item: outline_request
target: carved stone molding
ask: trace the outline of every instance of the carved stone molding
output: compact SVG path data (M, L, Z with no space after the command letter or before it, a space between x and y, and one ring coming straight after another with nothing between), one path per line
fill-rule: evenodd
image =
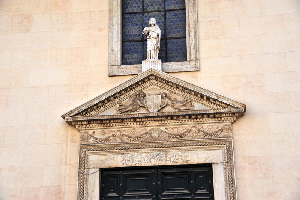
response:
M125 118L155 116L169 116L167 115L178 116L196 114L196 115L217 114L226 114L238 117L242 116L245 111L245 105L194 85L182 80L169 75L163 72L160 72L150 68L149 70L127 81L82 105L70 111L62 116L67 121L90 120L94 118L101 119ZM120 104L126 104L126 101L133 101L137 94L144 94L143 103L146 98L160 98L159 105L157 108L160 112L156 112L155 105L150 109L148 115L146 111L139 111L140 106L135 112L133 108L128 110L131 112L124 112L118 113L117 109ZM166 100L170 102L165 104L164 108L160 107L163 105L163 94L167 94ZM152 99L147 99L149 103ZM135 116L130 114L139 114ZM117 115L119 114L124 114L121 116ZM151 101L155 103L154 99ZM166 107L169 107L166 111Z
M232 136L232 126L229 124L221 124L203 125L199 125L195 124L193 125L182 125L162 127L139 127L108 129L93 129L89 131L82 131L81 138L81 144L90 144L121 143L133 143L142 142L165 141L177 141L191 139L189 140L194 140L208 138L227 138Z
M215 196L215 200L236 200L236 195L233 156L233 147L232 140L233 136L232 123L244 114L246 107L245 105L166 74L153 69L149 70L137 76L72 110L62 116L69 124L75 126L80 132L81 138L80 143L78 185L78 199L90 200L99 198L99 170L103 168L137 166L170 165L176 165L209 163L213 165Z
M136 93L129 99L123 103L119 103L119 105L114 109L110 111L116 110L116 114L131 113L138 113L161 112L172 112L190 110L194 110L195 106L192 100L188 100L180 98L180 99L172 97L171 93L158 89L160 88L150 87L151 94L145 94L148 92L140 91ZM203 105L199 104L202 109L208 109Z
M139 144L115 145L81 145L80 154L79 181L79 194L78 199L92 199L88 192L91 185L99 189L99 180L95 182L91 183L92 175L88 172L95 171L100 168L118 167L137 166L173 165L184 164L211 163L219 163L223 168L222 178L224 181L224 194L222 194L224 198L216 198L216 200L222 199L235 200L235 185L234 170L232 148L232 139L204 139L206 140L195 141L173 142ZM214 174L219 176L221 174Z
M100 168L138 166L169 165L205 163L214 163L223 166L222 174L224 181L224 194L219 194L219 196L225 195L223 199L235 199L235 186L232 139L232 124L183 124L168 126L157 126L153 124L149 126L128 126L121 128L81 128L81 141L79 159L79 190L78 199L92 199L89 195L90 187L94 187L99 189L99 180L90 181L91 170L97 171ZM215 174L217 177L221 174ZM215 198L218 200L223 198Z

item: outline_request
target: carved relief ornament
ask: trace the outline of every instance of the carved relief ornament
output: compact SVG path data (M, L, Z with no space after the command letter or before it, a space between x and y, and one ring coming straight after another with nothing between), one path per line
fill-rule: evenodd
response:
M150 69L145 72L140 74L80 106L68 112L62 116L68 123L91 120L93 119L98 120L108 120L124 118L141 117L156 117L192 115L202 116L205 115L224 116L232 116L236 119L241 116L242 116L245 111L246 107L245 105L210 91L194 85L165 73L152 69Z
M215 196L215 200L226 199L235 200L236 196L233 158L232 129L232 123L244 114L246 107L245 105L189 83L154 69L150 69L82 105L68 112L62 116L69 124L75 126L80 132L81 138L80 143L78 184L78 199L92 199L99 198L99 169L103 168L116 167L139 166L211 163L213 165Z

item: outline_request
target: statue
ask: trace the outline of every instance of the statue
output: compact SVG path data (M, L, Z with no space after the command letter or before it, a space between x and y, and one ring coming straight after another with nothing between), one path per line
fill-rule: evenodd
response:
M155 18L151 18L149 21L149 27L145 27L141 34L143 34L147 36L147 60L152 59L158 59L158 54L160 49L161 31L159 27L156 23L156 19Z

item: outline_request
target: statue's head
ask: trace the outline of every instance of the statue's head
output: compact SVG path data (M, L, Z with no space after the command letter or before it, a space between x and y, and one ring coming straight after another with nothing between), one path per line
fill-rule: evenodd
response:
M151 18L149 21L149 26L155 26L156 24L156 19L155 18Z
M167 97L167 93L164 92L160 95L163 97Z

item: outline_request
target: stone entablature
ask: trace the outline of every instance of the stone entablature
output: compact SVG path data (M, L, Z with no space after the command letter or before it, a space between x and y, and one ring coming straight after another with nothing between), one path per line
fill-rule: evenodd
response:
M176 78L165 73L150 69L67 113L62 116L69 124L75 126L80 132L81 137L79 158L78 199L99 199L99 168L138 166L171 165L189 164L212 163L213 167L215 196L215 200L228 199L232 200L236 199L234 170L232 134L232 123L245 112L245 105Z
M192 140L210 138L217 138L232 137L232 128L230 124L213 124L209 125L205 124L200 124L202 125L191 123L188 125L172 125L172 123L168 123L168 126L152 127L145 126L125 128L121 127L112 128L107 130L99 127L97 128L83 128L84 126L79 127L82 131L81 140L81 144L90 144L119 143L141 143L149 141L155 141L159 142L168 141L177 141Z

